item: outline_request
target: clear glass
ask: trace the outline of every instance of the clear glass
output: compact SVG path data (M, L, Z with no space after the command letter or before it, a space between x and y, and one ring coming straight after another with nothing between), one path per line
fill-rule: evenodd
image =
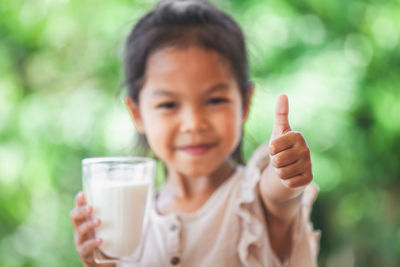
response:
M99 248L95 250L94 257L96 263L109 263L128 262L132 263L139 260L141 256L143 248L143 237L147 230L154 185L155 161L149 158L129 157L103 157L101 158L87 158L82 160L83 187L87 197L88 204L93 205L93 210L92 217L101 219L101 224L95 231L95 236L103 239L103 242Z

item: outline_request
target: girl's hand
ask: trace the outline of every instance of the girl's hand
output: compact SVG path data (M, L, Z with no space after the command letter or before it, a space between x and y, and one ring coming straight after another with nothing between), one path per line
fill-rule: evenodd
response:
M100 219L91 219L90 215L92 211L92 206L86 205L85 196L83 192L79 192L75 199L75 208L70 212L70 216L74 229L74 245L83 264L83 265L87 267L98 266L95 262L93 256L94 249L100 245L102 241L100 238L94 238L94 229L100 225Z
M301 209L301 202L305 186L309 184L313 180L310 155L310 151L303 137L300 133L291 131L288 119L288 99L286 95L279 95L277 101L275 111L275 121L271 138L269 144L269 149L270 163L263 171L260 183L260 192L266 211L266 219L268 222L268 230L272 247L275 252L281 260L288 258L294 244L292 244L292 229L295 218Z
M313 177L311 164L310 151L301 133L292 131L291 130L288 120L288 99L286 95L280 95L278 98L275 111L275 121L272 135L270 140L269 149L271 159L271 163L269 167L273 168L277 178L279 178L284 186L291 189L300 189L311 183Z

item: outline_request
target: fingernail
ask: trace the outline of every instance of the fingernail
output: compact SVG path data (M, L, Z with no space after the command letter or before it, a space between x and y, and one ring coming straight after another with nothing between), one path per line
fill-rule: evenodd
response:
M96 238L96 243L98 244L102 243L102 239L100 238Z
M89 214L91 211L91 206L86 206L86 209Z
M285 186L288 187L288 181L286 180L281 179L281 183Z
M94 219L92 222L93 224L97 226L97 224L98 226L100 222L99 219Z

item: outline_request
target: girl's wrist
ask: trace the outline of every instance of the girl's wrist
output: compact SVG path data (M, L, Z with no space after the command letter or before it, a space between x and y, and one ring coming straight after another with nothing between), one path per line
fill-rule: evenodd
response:
M262 194L269 199L269 201L273 202L280 205L284 205L288 203L294 201L302 195L306 186L303 186L295 188L289 188L284 184L285 180L280 179L276 174L271 162L264 171L260 182L261 190Z

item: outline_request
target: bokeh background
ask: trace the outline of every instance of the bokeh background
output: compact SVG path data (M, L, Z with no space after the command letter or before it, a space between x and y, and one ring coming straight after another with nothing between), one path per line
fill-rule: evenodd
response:
M271 132L275 97L282 92L288 93L290 104L290 120L292 128L303 133L311 148L315 180L321 190L312 214L315 228L322 230L319 265L329 267L400 266L400 35L400 1L294 0L220 0L214 2L234 17L242 26L247 38L252 78L256 84L256 91L249 120L245 127L244 152L246 159L259 144L268 140ZM55 266L66 267L81 266L73 246L73 230L69 218L74 196L81 188L81 158L93 156L133 155L134 129L122 101L124 93L118 93L122 83L121 56L123 41L135 21L153 6L156 1L144 0L83 1L75 0L0 0L0 267L30 266ZM158 175L158 184L162 183L162 175Z

